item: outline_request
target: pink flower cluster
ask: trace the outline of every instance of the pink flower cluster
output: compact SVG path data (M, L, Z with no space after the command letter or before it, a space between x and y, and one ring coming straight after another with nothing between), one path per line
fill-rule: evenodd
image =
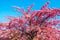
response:
M31 9L33 5L32 3L32 5L28 7L27 11L23 10L25 9L20 9L20 8L16 6L12 6L18 10L15 11L20 12L22 12L23 15L21 17L17 17L7 16L6 18L10 19L9 20L8 22L4 23L0 23L0 40L60 40L60 29L59 31L60 25L60 20L58 20L57 21L56 16L60 16L60 9L59 8L49 9L51 8L46 8L46 6L50 3L48 2L40 9L42 10L34 10L32 11Z

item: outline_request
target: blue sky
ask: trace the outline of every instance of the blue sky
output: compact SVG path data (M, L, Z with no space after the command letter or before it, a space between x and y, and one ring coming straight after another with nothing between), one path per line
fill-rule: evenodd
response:
M6 22L8 20L4 17L7 16L16 16L17 18L18 14L17 16L17 12L14 12L15 9L11 7L13 6L19 6L20 8L24 8L26 10L28 6L31 6L29 5L34 4L33 8L31 9L34 10L38 10L48 1L50 1L50 4L47 6L50 8L60 8L60 0L0 0L0 22ZM60 18L59 16L58 19ZM20 13L20 15L21 15L21 14Z

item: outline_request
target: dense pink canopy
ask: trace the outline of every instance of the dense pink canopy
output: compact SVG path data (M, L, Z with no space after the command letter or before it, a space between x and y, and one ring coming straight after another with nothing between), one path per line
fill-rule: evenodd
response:
M59 30L60 26L60 20L58 20L57 21L56 16L60 16L60 9L59 8L55 8L53 9L47 8L47 5L50 3L48 2L40 9L42 10L33 10L32 12L31 8L33 7L33 3L32 5L28 7L27 11L23 10L25 9L20 9L19 7L15 6L12 7L18 9L15 11L20 12L22 12L23 15L20 17L21 16L17 17L7 16L6 18L10 19L9 20L8 22L4 23L0 23L0 39L3 40L60 40L60 28Z

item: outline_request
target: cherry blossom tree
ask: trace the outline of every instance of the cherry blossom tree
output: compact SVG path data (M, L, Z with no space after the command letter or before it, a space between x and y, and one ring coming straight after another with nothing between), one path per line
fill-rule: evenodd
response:
M41 6L43 7L39 10L31 10L31 9L33 6L33 4L27 8L27 11L24 11L26 10L19 8L21 7L13 6L14 9L15 7L17 12L21 12L23 14L20 18L20 14L19 17L16 17L9 16L5 17L10 20L9 21L4 23L1 22L0 25L0 40L60 40L60 28L59 30L60 26L60 20L57 20L56 17L59 16L60 16L60 9L59 8L55 8L51 9L52 8L47 8L47 7L49 3L48 1L44 6Z

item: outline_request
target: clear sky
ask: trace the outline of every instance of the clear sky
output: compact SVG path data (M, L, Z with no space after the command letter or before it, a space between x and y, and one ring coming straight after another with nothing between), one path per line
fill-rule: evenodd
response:
M26 10L28 6L31 6L29 5L34 4L34 8L33 6L32 10L38 10L48 1L50 1L50 4L47 6L50 8L60 8L60 0L0 0L0 22L6 22L7 21L5 17L6 16L16 16L17 17L18 16L16 12L14 12L15 9L11 7L14 6L19 6L20 8L24 8ZM58 19L60 18L59 16ZM20 15L21 15L21 14L20 13Z

